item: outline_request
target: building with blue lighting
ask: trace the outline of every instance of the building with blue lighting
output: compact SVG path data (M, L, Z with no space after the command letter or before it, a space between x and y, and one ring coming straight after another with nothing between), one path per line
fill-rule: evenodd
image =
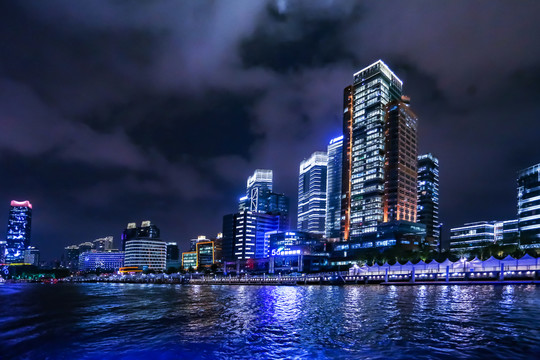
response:
M257 169L247 182L246 195L239 199L239 212L223 216L222 236L220 240L220 250L223 261L233 261L265 258L269 257L269 245L266 241L264 234L269 231L281 231L289 229L289 199L284 194L273 193L273 174L271 170Z
M468 223L459 227L451 228L450 233L450 251L461 254L467 254L473 250L477 250L496 243L497 241L497 236L496 229L497 221L480 221L478 222Z
M402 82L389 68L385 63L380 60L354 74L353 85L346 87L344 91L344 109L343 128L344 132L343 147L342 204L342 239L346 241L359 239L365 234L377 232L377 226L384 221L385 152L385 124L387 104L392 101L401 99L402 93Z
M298 215L297 226L298 230L312 233L321 234L325 234L326 206L327 180L327 175L328 155L324 152L315 152L307 159L302 161L300 165L298 188Z
M266 233L267 242L270 244L270 256L269 273L297 271L318 271L328 264L329 253L326 250L326 245L323 239L323 234L318 234L299 231L274 231Z
M32 206L29 201L23 201L21 202L13 200L11 204L8 221L6 241L5 259L6 263L24 263L25 250L30 246L31 238Z
M94 271L99 270L105 272L112 272L116 271L122 267L124 263L124 252L118 251L97 251L93 251L85 252L79 255L79 271Z
M518 172L518 177L517 181L518 185L518 225L520 242L520 246L525 249L535 248L540 249L540 164L538 164L522 170Z
M431 154L418 155L418 169L417 192L418 201L417 206L417 222L424 224L426 227L426 240L433 248L437 248L440 252L442 250L440 242L439 209L439 160Z
M122 251L125 251L126 246L126 242L136 239L160 239L160 231L158 227L149 221L143 221L140 227L136 227L136 223L129 223L122 233L121 241L122 243Z
M340 237L341 221L341 198L343 150L343 136L339 136L331 140L328 146L327 154L328 158L327 175L326 215L325 222L325 237L334 241L339 241Z

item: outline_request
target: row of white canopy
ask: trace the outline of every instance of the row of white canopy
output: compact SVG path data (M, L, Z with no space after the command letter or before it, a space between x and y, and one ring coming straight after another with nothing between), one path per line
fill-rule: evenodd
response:
M523 269L540 269L540 258L535 258L527 254L522 257L517 259L509 255L501 260L491 257L484 261L480 260L476 257L470 261L465 259L454 262L447 259L441 263L434 260L427 263L421 260L415 264L410 261L404 264L397 263L393 265L386 263L382 265L377 264L370 266L363 265L362 267L354 266L348 271L352 274L359 274L365 272L379 272L388 270L391 271L411 271L415 268L415 271L422 270L445 271L447 266L452 271L468 271L472 269L473 271L492 270L499 270L502 264L505 269L510 269L514 270Z

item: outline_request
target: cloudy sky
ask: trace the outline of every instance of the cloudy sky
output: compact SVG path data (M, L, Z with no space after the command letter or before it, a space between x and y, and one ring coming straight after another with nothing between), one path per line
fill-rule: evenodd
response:
M199 234L214 235L221 230L222 215L236 211L236 200L244 194L246 178L257 168L274 169L274 189L291 197L293 215L296 211L298 162L318 150L325 150L328 141L341 133L342 89L352 82L352 73L382 58L401 79L419 118L419 150L439 156L441 168L441 218L447 228L471 221L516 217L516 171L540 162L540 26L538 1L391 1L285 0L101 1L0 1L0 197L6 224L10 199L29 200L34 204L33 242L47 259L60 256L63 246L113 234L117 242L126 223L150 219L161 228L163 240L178 241L184 251L189 239Z

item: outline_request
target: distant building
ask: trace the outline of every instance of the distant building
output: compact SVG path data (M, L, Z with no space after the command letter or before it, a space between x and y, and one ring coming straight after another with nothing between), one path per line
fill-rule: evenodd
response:
M202 267L210 267L215 263L214 242L212 241L208 241L206 242L201 242L197 243L196 247L197 259L197 266Z
M510 220L502 221L502 237L497 241L500 241L502 245L519 245L519 238L518 219L514 220Z
M182 253L182 267L184 270L188 270L191 268L194 270L196 270L198 266L197 259L197 252L195 251L189 251L191 252L186 252Z
M95 250L100 251L105 251L112 250L113 248L113 240L114 240L113 236L106 236L108 237L99 238L93 241L93 246Z
M197 243L202 242L206 242L211 240L205 236L207 235L198 235L197 238L191 239L190 240L190 251L196 251L196 247Z
M272 183L273 175L271 170L257 169L253 175L248 178L246 191L247 195L239 200L239 212L235 214L225 215L223 219L223 227L221 245L223 261L233 261L268 257L269 246L265 241L264 235L266 231L285 230L289 229L289 199L285 195L272 192Z
M481 221L479 222L467 223L460 227L451 228L450 233L451 233L450 240L450 251L465 254L473 250L476 250L496 243L496 238L495 227L498 221Z
M36 266L39 266L40 262L40 250L34 247L30 246L24 251L24 263Z
M439 214L439 160L431 154L426 154L418 156L418 170L417 193L418 202L417 207L417 222L424 224L426 227L426 240L434 247L438 247L438 251L442 250L439 243L440 239Z
M323 239L323 235L305 232L288 230L290 231L275 231L266 233L270 247L270 262L269 271L272 273L278 272L299 271L320 271L322 266L327 265L329 255L326 251L326 247Z
M113 272L118 270L123 267L124 261L124 252L118 251L97 251L93 250L95 251L84 252L80 254L79 259L79 271L95 271L99 269L104 272Z
M328 158L327 175L327 185L325 231L325 237L334 241L339 241L340 237L341 219L341 193L343 150L343 136L340 136L331 140L328 146L327 154Z
M29 201L23 201L21 202L13 200L11 204L8 221L6 241L5 259L6 263L24 263L24 251L30 246L31 238L32 205Z
M251 211L263 212L264 213L269 211L268 204L268 197L272 191L273 185L273 174L272 170L262 169L256 169L254 174L248 177L246 190L247 194L248 208Z
M6 241L0 240L0 264L5 264L6 246Z
M518 225L520 241L520 246L525 249L532 248L540 248L540 164L538 164L522 170L518 172Z
M158 227L147 220L142 222L140 227L136 227L136 223L128 223L127 228L123 231L121 239L122 245L122 250L124 251L126 247L126 243L130 240L137 239L160 239L160 231Z
M145 270L147 269L152 270L166 270L167 250L167 243L158 239L134 239L126 242L125 259L123 264L127 267L132 267L136 266Z
M298 217L297 226L299 231L305 231L320 234L325 234L326 202L327 178L328 155L324 152L315 152L307 159L302 161L300 165L298 188Z
M167 248L166 269L173 268L179 268L181 267L181 263L180 254L178 246L176 242L167 242L166 244Z

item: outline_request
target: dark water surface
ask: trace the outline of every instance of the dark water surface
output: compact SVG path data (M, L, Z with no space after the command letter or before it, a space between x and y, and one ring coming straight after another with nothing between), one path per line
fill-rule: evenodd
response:
M532 285L476 286L424 286L406 287L364 286L203 286L116 284L0 284L0 359L11 359L282 359L286 358L305 359L463 359L467 358L504 359L540 359L540 287Z

